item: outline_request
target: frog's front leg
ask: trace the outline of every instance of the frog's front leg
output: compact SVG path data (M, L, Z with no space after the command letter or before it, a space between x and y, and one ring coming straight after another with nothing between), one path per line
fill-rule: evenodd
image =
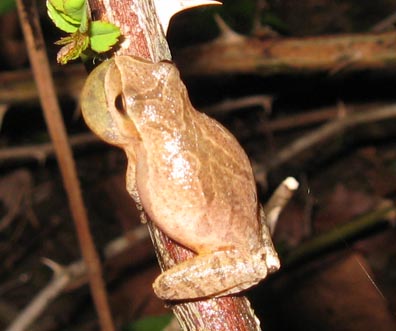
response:
M126 174L126 188L129 194L133 199L135 202L137 208L140 212L140 221L143 223L147 223L146 214L145 216L141 202L140 196L137 189L136 180L136 164L133 159L132 161L130 156L128 156L128 164Z
M136 165L134 162L128 161L127 169L126 174L126 188L128 192L138 206L139 210L141 210L141 204L140 197L137 190L136 179Z
M191 299L203 297L213 297L227 295L239 292L254 285L267 276L268 270L267 266L264 261L266 252L264 248L260 248L254 252L242 252L235 249L231 250L218 251L208 254L197 256L181 263L164 272L157 278L153 284L154 290L157 296L165 300L172 300Z

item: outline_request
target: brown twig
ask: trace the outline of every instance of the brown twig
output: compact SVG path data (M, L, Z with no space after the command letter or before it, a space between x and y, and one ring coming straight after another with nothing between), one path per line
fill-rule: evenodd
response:
M54 144L50 142L47 143L21 146L22 147L16 147L4 148L0 150L0 162L7 162L32 159L36 160L41 163L45 161L48 157L54 153ZM97 137L90 133L83 133L70 136L69 140L70 146L74 148L95 143L99 143L100 141Z
M271 112L272 106L273 97L269 95L253 95L251 96L243 97L238 99L226 100L216 104L206 107L199 109L203 112L213 115L213 114L217 115L226 114L235 110L240 109L252 107L260 107L267 113Z
M55 276L49 285L48 284L42 292L33 299L29 305L23 310L20 313L8 327L5 331L22 331L26 329L42 312L53 299L57 297L69 281L71 277L69 273L61 271L59 271L59 276Z
M263 130L270 130L271 132L288 130L293 129L305 127L311 125L317 124L329 120L336 118L338 114L338 110L334 105L329 107L325 107L301 113L297 114L293 114L279 118L270 120L264 128L263 126Z
M396 32L389 32L378 34L363 34L313 37L305 38L267 38L262 40L258 38L248 37L234 39L229 41L224 37L209 43L191 47L178 51L175 55L175 60L184 75L217 75L233 73L268 75L280 74L326 72L331 74L340 71L351 71L369 69L395 68L396 60L395 44Z
M351 127L363 124L389 119L396 119L396 105L393 104L365 112L351 114L338 119L336 119L328 123L296 140L278 152L277 155L270 160L265 167L267 172L287 162L301 153L324 141L337 134L338 134Z
M87 214L83 201L71 150L67 140L67 136L55 92L48 59L45 50L45 43L42 34L37 9L34 2L25 0L17 0L18 12L28 51L32 69L38 89L39 95L48 129L55 148L56 155L62 175L63 181L67 194L81 249L88 271L92 296L99 316L101 327L103 331L112 331L114 328L101 271L100 262L94 246L93 240L90 233Z
M324 107L304 112L270 120L267 125L260 130L262 132L269 129L272 132L301 128L331 120L337 120L340 116L340 108L343 108L342 103L338 103L333 106ZM393 104L393 102L386 103L380 102L369 102L371 103L348 104L347 107L349 116L360 113L361 114L375 111Z
M396 13L392 13L391 15L385 18L373 26L371 29L372 32L381 32L388 31L395 28L394 27L394 26L396 22Z

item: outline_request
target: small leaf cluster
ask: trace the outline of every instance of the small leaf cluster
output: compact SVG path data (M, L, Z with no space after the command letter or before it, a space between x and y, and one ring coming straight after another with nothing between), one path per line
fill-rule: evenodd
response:
M55 43L63 46L57 55L57 61L62 64L66 64L68 61L76 59L80 56L84 56L84 52L89 49L97 53L101 53L109 51L117 42L120 35L120 29L116 26L108 22L102 21L91 21L89 14L87 0L47 0L47 11L49 16L56 26L63 31L70 34Z

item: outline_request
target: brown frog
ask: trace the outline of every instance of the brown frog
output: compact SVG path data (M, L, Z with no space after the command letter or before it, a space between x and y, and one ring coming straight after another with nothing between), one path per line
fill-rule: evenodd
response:
M81 102L83 115L88 126L105 141L124 149L128 159L126 183L128 192L162 231L177 242L195 252L197 256L173 267L160 275L153 284L155 293L161 298L173 300L220 296L238 292L257 283L280 266L279 259L272 243L269 230L257 200L256 187L250 163L245 153L233 135L216 121L195 110L191 104L185 87L175 66L168 62L153 63L130 56L116 56L97 67L89 76L83 89Z

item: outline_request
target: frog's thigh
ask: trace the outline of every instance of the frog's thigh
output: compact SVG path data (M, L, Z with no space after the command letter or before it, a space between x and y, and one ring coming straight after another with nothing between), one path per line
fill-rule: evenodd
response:
M211 297L235 293L250 287L266 277L267 273L267 268L264 262L265 250L259 250L252 255L247 253L243 254L235 250L229 250L227 251L220 251L205 255L199 255L182 263L175 266L161 274L154 282L153 287L156 294L161 298L167 300L189 299L203 297Z

